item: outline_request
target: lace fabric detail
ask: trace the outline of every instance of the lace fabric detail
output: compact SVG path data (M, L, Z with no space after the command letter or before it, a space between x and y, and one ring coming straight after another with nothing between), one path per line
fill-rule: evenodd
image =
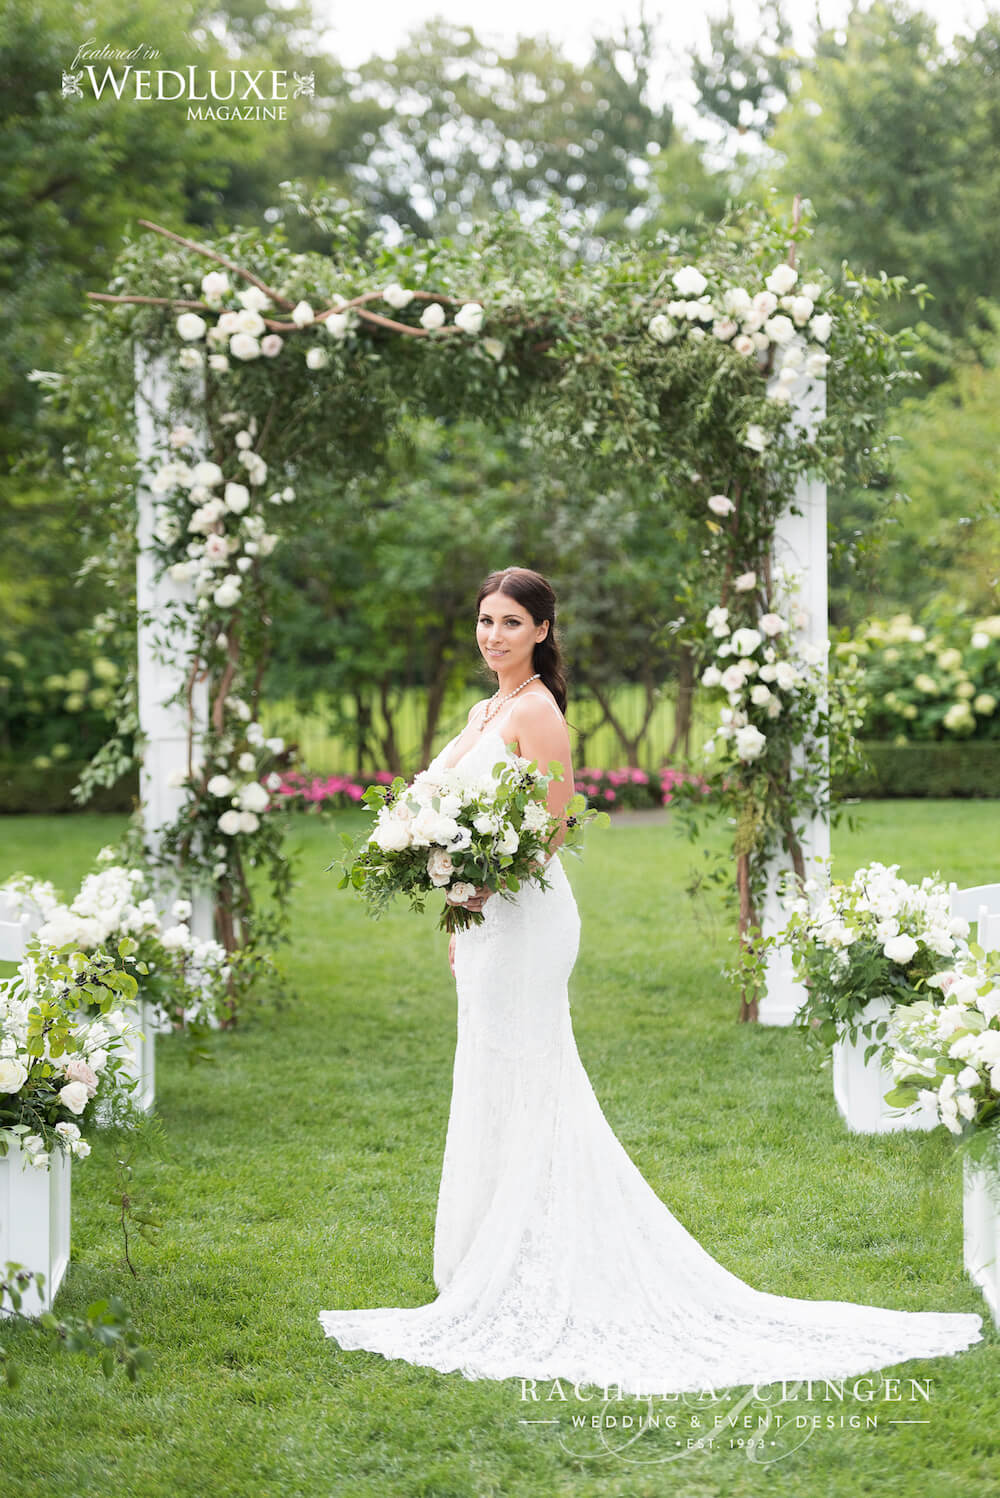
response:
M604 1116L576 1048L567 987L578 949L581 921L559 853L547 864L548 891L527 883L509 900L496 895L483 906L484 922L457 934L455 956L458 1014L452 1097L435 1223L433 1274L438 1298L422 1306L319 1311L323 1330L346 1350L363 1349L475 1380L523 1377L619 1387L623 1393L669 1393L787 1380L848 1378L908 1360L955 1353L982 1339L979 1314L897 1310L841 1301L797 1299L758 1291L724 1268L691 1235L646 1182ZM492 725L459 761L486 772L506 750L499 726ZM458 736L443 749L429 768L439 768Z

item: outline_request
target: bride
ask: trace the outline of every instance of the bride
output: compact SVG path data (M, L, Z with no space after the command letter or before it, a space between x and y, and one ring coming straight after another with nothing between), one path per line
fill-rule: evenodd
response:
M433 1274L438 1296L425 1306L321 1310L319 1321L344 1350L361 1348L472 1379L539 1378L618 1387L623 1394L661 1394L780 1381L847 1377L913 1359L955 1353L982 1338L979 1314L894 1310L838 1301L799 1299L757 1291L724 1268L689 1234L647 1183L606 1121L579 1056L571 1024L567 983L577 955L580 923L569 881L556 851L548 863L549 890L527 883L509 900L480 887L467 903L485 918L452 937L450 958L457 987L458 1013L452 1096L436 1216ZM566 778L549 785L549 809L560 815L573 791L564 676L555 630L555 596L548 582L534 571L513 566L485 578L476 598L478 648L499 683L496 695L473 706L466 727L435 756L428 774L460 764L477 773L515 751L545 767L550 758L562 762Z

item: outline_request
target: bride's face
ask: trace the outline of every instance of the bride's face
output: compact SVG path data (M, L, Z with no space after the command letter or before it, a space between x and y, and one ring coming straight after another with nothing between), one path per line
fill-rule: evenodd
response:
M532 658L534 645L548 634L548 620L536 625L529 611L508 595L495 592L483 598L478 614L476 630L479 649L490 669L499 673L508 679L532 674Z

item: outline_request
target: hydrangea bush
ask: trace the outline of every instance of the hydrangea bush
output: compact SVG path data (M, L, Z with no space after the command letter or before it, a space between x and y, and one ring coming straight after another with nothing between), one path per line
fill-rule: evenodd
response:
M840 674L859 673L863 697L859 703L863 715L861 731L865 737L905 743L914 740L994 739L1000 737L1000 614L972 621L956 614L935 623L919 623L905 612L886 619L869 619L851 638L837 642L833 656Z

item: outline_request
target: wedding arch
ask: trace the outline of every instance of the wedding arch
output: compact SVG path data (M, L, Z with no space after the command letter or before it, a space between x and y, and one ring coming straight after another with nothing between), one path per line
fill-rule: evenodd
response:
M257 717L268 630L267 559L289 526L317 523L329 484L378 468L395 423L407 415L532 421L535 440L600 474L634 468L664 493L664 527L682 515L704 527L697 608L682 626L721 705L711 779L734 828L742 1018L787 1024L800 1000L786 956L775 943L780 879L829 854L829 740L834 723L827 680L826 485L878 471L881 421L893 382L905 376L905 343L878 325L876 303L905 290L901 278L826 275L800 266L811 232L797 201L788 221L748 208L682 241L662 235L580 256L553 215L529 225L510 214L458 241L355 242L347 223L329 255L291 253L283 238L240 229L207 244L141 219L143 234L125 244L108 291L91 293L87 337L63 383L92 425L88 448L67 461L80 482L98 484L103 463L118 527L104 564L119 601L127 597L126 570L136 566L138 667L132 696L121 699L121 731L88 771L91 780L121 769L123 740L133 730L139 747L145 851L193 900L196 927L235 948L274 938L251 898L250 868L267 868L279 905L288 881L277 818L266 816L278 743L266 739Z

